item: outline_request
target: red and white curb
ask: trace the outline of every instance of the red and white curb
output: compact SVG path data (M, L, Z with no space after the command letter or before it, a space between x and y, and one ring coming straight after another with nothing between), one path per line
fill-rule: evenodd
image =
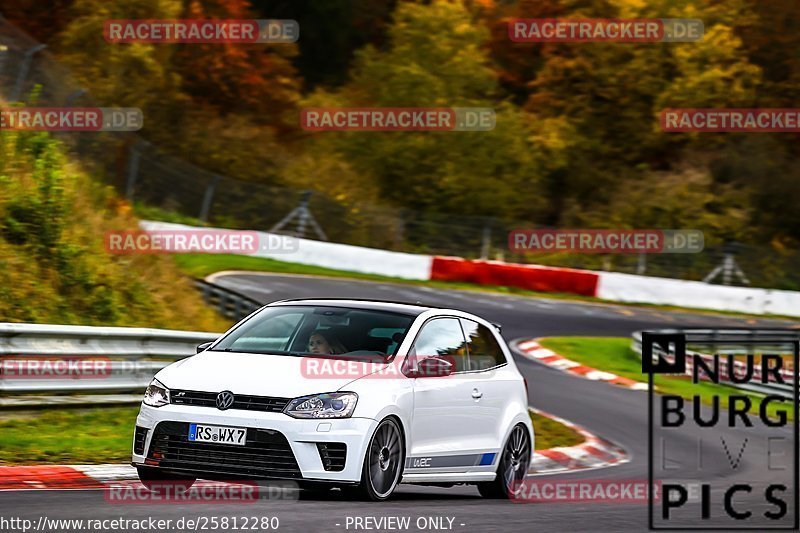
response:
M136 471L132 466L116 464L104 464L102 465L45 465L23 466L8 466L0 467L0 490L51 489L92 489L101 488L113 482L128 481L139 481Z
M533 412L552 419L574 430L584 438L584 442L573 446L565 447L558 447L534 452L528 475L547 475L570 471L604 468L625 463L630 460L630 456L623 448L598 437L580 426L556 416L534 408L529 408Z
M9 490L90 489L100 489L113 485L138 485L139 481L136 470L133 466L122 464L101 464L97 465L44 465L22 466L0 466L0 491ZM579 426L553 415L531 408L533 412L552 419L573 429L584 437L584 442L574 446L534 451L528 475L543 475L569 471L601 468L623 463L629 460L628 454L621 448L594 435ZM198 483L216 485L222 482L198 482Z
M96 465L46 465L24 466L0 466L0 491L19 490L35 490L70 489L74 490L101 489L111 486L139 486L139 479L136 469L132 466L124 464L100 464ZM199 487L209 486L230 485L226 482L214 481L197 481Z
M517 342L515 346L518 351L530 359L565 372L591 380L605 382L635 390L648 390L648 383L640 382L611 373L599 370L568 359L540 345L537 339Z

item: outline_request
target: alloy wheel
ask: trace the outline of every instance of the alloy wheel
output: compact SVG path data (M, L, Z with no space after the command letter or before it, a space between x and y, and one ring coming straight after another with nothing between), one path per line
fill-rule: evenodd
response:
M528 434L523 426L518 425L512 430L505 447L501 461L501 467L499 472L502 476L503 481L508 495L517 495L522 488L521 484L524 479L530 464L531 454L531 446L529 440Z
M393 420L388 419L381 424L376 431L370 444L368 460L369 472L369 481L373 490L378 497L385 498L393 491L398 482L401 469L402 451L402 436L398 426Z

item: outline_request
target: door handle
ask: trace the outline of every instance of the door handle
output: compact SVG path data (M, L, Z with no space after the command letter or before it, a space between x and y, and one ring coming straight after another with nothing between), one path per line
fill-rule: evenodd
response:
M476 388L474 388L472 392L472 398L477 400L481 398L482 398L483 394Z

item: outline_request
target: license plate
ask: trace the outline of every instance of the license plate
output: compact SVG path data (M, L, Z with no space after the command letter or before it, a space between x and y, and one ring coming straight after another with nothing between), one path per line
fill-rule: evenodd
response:
M246 444L246 438L247 432L246 428L229 427L199 424L190 424L189 431L188 440L194 442L207 442L238 445L242 446Z

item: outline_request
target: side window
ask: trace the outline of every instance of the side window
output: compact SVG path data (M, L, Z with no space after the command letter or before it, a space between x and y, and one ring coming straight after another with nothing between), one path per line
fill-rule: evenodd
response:
M469 352L470 366L470 370L483 370L503 364L507 362L503 352L492 332L486 327L471 320L461 319L464 334L466 335Z
M466 343L458 319L452 318L440 318L429 321L422 329L415 342L413 352L419 359L432 356L445 356L454 362L456 372L468 370Z

